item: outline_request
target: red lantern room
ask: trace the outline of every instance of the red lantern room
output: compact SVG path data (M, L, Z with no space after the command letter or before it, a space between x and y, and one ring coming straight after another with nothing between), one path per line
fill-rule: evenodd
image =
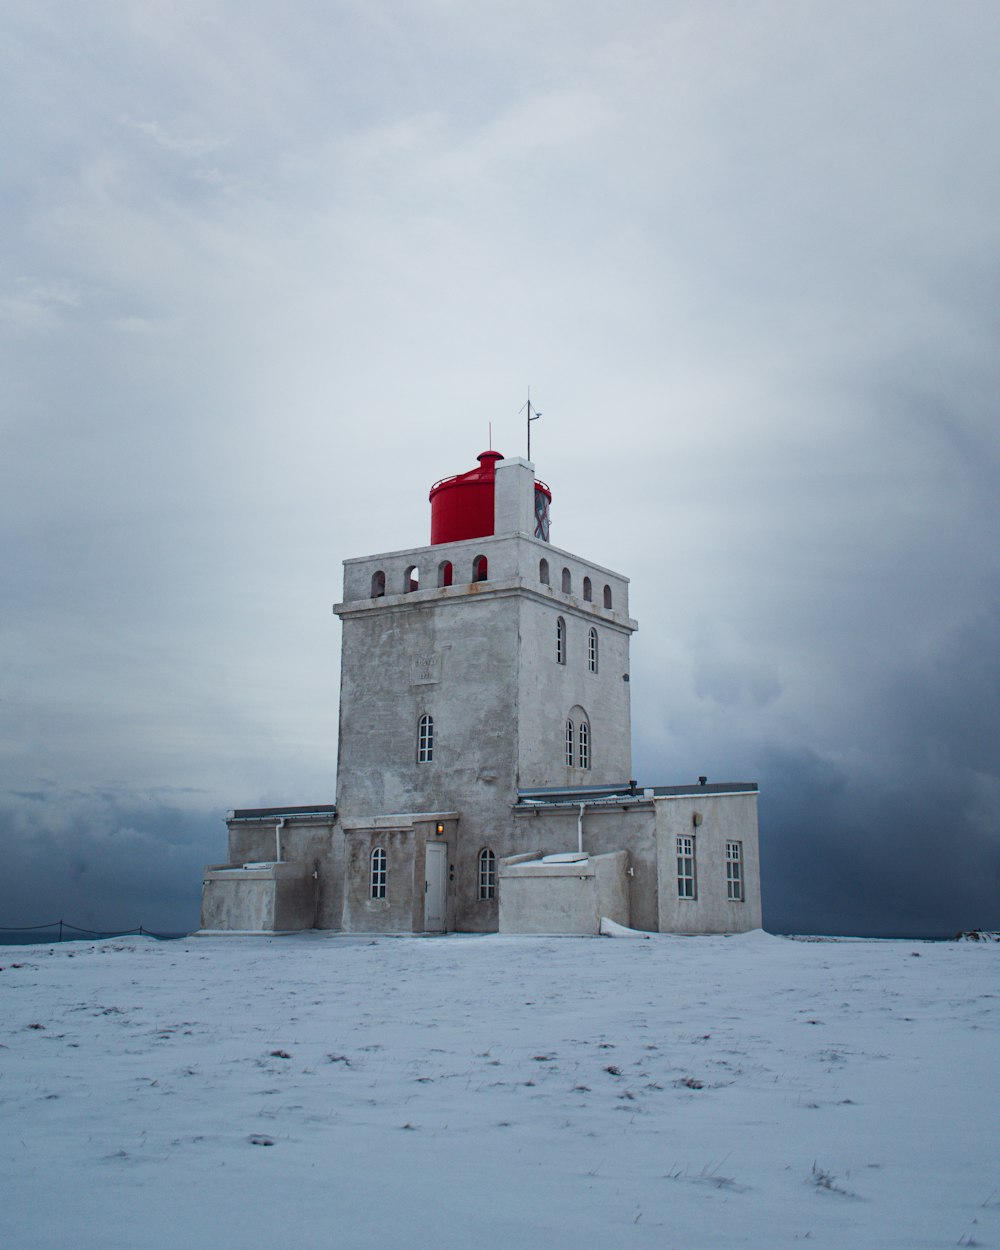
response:
M431 545L435 545L494 535L495 475L496 463L504 459L501 453L490 449L478 455L479 467L465 473L442 479L433 485L429 494L431 506ZM548 541L548 513L552 493L544 483L535 481L536 536Z

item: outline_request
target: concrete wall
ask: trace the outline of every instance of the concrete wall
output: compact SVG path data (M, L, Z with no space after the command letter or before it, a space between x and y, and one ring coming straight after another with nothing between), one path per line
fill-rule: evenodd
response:
M583 820L583 850L599 855L628 850L632 875L628 878L630 923L633 928L656 932L659 928L656 820L653 802L640 799L632 805L586 808ZM515 813L516 845L524 849L546 847L549 852L567 852L577 850L578 807L522 808Z
M334 822L328 818L288 816L280 834L282 860L289 863L303 863L319 873L316 888L314 924L317 928L341 928L343 877L343 838L334 834ZM277 817L227 820L229 864L235 866L250 862L273 861L276 853L275 828Z
M663 932L699 933L740 932L762 927L756 793L734 794L711 794L655 799L659 890L659 927ZM696 861L696 896L693 900L677 896L676 837L681 834L694 836ZM745 900L736 903L727 899L725 849L727 840L742 842Z
M623 679L629 672L630 628L617 623L608 612L548 589L544 598L524 596L519 612L519 708L518 777L521 788L626 783L631 775L630 683ZM579 768L578 753L579 709L583 709L590 727L590 769ZM566 765L565 726L572 714L577 736L573 768ZM596 629L598 641L598 672L589 671L589 629ZM565 663L557 663L557 622L561 617L565 627Z
M499 931L506 933L551 933L576 935L599 934L602 915L620 924L629 925L627 853L620 851L570 863L546 863L539 859L526 860L521 856L503 860L499 866L500 888Z
M429 839L447 846L448 881L446 887L446 929L455 928L456 897L454 887L458 819L452 812L416 816L380 817L369 827L350 827L343 830L346 868L342 927L349 932L405 933L426 931L424 908L425 895L426 845ZM371 854L379 846L386 851L386 898L371 898ZM440 823L443 832L436 832Z
M204 872L201 925L202 930L266 931L293 931L314 927L316 884L309 863L265 863L256 869L236 868L228 865L211 867Z

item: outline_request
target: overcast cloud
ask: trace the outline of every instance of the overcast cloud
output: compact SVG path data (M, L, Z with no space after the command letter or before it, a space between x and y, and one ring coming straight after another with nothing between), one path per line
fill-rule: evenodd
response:
M554 488L553 541L632 576L634 757L644 783L759 778L766 924L775 929L917 933L1000 925L1000 528L997 509L1000 306L1000 9L992 0L715 3L705 0L490 5L460 1L14 3L0 10L0 317L3 382L0 836L5 844L0 925L64 919L100 927L194 927L204 863L224 859L226 807L331 800L335 786L340 560L428 541L430 483L471 466L489 438L506 454L525 454L519 412L528 382L544 416L532 431L536 470Z

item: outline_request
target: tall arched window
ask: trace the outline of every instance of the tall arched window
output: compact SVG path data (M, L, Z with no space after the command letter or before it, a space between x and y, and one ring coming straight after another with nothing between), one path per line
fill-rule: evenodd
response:
M612 609L612 594L610 586L606 584L604 587L603 596L603 604L605 609L610 610Z
M418 736L417 759L418 764L429 763L433 761L434 733L434 725L432 716L425 714L420 717L418 728Z
M589 671L593 673L598 673L598 635L596 629L592 627L589 631L588 642L588 661Z
M453 566L451 561L444 561L439 564L438 571L438 587L450 587L453 583Z
M386 577L384 571L378 570L372 574L371 585L371 598L383 597L386 592Z
M419 581L420 575L418 566L408 566L404 574L404 593L416 592L419 588Z
M569 710L566 728L565 758L567 766L579 769L590 769L592 761L592 738L589 717L585 709L579 705L573 705Z
M488 848L483 848L479 855L479 870L478 877L479 891L478 896L480 900L490 900L496 897L496 857L493 851Z
M586 602L592 602L592 583L590 577L586 576L583 581L583 597Z
M549 565L547 559L541 558L539 565L539 579L542 584L546 585L550 585Z
M562 573L562 592L569 594L572 590L572 580L570 570L567 568L563 568Z
M589 724L585 721L582 721L579 726L578 733L578 767L585 769L590 769L591 755L590 730Z
M558 616L556 624L556 659L558 664L566 665L566 627L564 619Z
M488 561L485 555L480 554L473 560L473 576L472 581L477 582L486 581L488 577Z
M370 856L370 899L384 899L386 895L387 869L386 850L380 846L373 849Z

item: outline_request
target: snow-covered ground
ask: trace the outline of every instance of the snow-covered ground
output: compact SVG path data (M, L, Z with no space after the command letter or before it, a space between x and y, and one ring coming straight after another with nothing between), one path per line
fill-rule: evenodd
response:
M756 933L734 938L567 939L530 937L358 938L315 934L289 938L137 940L0 949L0 1244L13 1250L176 1250L283 1250L331 1247L340 1250L593 1250L808 1246L845 1250L1000 1245L1000 944L899 941L797 942Z

